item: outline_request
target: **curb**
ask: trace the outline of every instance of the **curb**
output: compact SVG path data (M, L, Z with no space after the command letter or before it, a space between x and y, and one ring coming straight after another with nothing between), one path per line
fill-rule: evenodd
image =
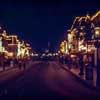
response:
M95 86L94 86L86 80L82 79L78 76L76 75L66 67L64 67L64 65L62 65L63 67L62 68L70 72L75 78L81 82L86 86L87 86L87 87L100 92L100 88Z

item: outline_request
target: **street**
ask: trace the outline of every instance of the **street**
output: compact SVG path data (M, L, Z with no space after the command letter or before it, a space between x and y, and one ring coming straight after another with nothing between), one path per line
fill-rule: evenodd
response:
M12 78L7 79L7 81L1 82L4 80L0 80L1 86L0 85L1 90L0 90L1 92L3 91L5 93L1 93L1 94L1 98L3 96L14 96L21 100L27 97L36 98L35 100L41 98L53 99L57 99L63 100L64 98L69 99L77 98L86 99L96 99L100 94L100 93L95 90L92 89L86 86L80 81L75 77L68 71L62 68L62 65L58 65L60 64L57 62L51 61L53 62L40 62L42 61L31 64L31 67L24 71L19 74L14 75ZM11 72L14 73L14 70Z

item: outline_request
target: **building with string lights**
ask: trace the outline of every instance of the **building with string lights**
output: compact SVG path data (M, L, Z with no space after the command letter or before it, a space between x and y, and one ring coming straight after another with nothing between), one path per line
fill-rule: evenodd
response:
M65 54L76 54L80 52L84 54L89 54L93 56L92 58L94 59L95 66L97 65L96 62L97 51L95 45L96 40L95 39L95 33L94 31L96 27L100 27L100 11L99 11L96 13L92 16L91 17L88 13L86 16L81 16L75 17L75 18L70 29L68 31L67 29L66 35L66 39L61 42L60 47L60 51Z
M29 43L25 43L25 41L21 41L19 40L17 35L7 35L6 30L5 30L1 31L0 32L1 32L0 35L0 53L1 55L4 54L6 58L18 58L29 57L32 53L32 49ZM1 28L0 29L2 30Z

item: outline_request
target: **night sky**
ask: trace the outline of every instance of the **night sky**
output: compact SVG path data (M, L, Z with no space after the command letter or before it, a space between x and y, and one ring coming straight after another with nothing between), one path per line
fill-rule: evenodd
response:
M70 0L62 1L64 0L58 1L60 0L55 1L55 0L46 2L41 0L42 1L32 1L26 0L28 1L5 1L1 2L0 0L0 24L7 30L8 34L17 34L19 37L27 42L29 42L35 51L36 50L41 51L41 49L46 48L47 48L48 44L48 40L50 42L50 46L54 51L56 47L57 48L60 42L64 37L64 35L67 29L71 29L70 28L75 17L76 16L83 16L87 14L88 13L90 13L90 15L94 14L97 10L100 10L100 6L99 5L100 3L95 0Z

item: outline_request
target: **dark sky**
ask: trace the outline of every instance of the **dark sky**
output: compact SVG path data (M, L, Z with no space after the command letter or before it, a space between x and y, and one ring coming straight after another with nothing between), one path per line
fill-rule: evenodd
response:
M36 49L34 50L42 50L39 48L47 48L48 41L49 41L52 48L57 48L59 42L63 39L65 31L70 28L75 17L76 16L81 16L86 15L87 12L91 14L95 13L96 11L100 9L99 6L100 3L95 0L76 0L70 1L72 0L68 0L62 1L64 0L58 1L60 0L54 1L56 0L50 1L46 1L48 2L42 1L32 1L26 0L28 1L5 1L1 2L0 0L0 24L4 26L5 26L8 31L8 33L13 33L18 34L19 37L28 42L31 43L32 47Z

